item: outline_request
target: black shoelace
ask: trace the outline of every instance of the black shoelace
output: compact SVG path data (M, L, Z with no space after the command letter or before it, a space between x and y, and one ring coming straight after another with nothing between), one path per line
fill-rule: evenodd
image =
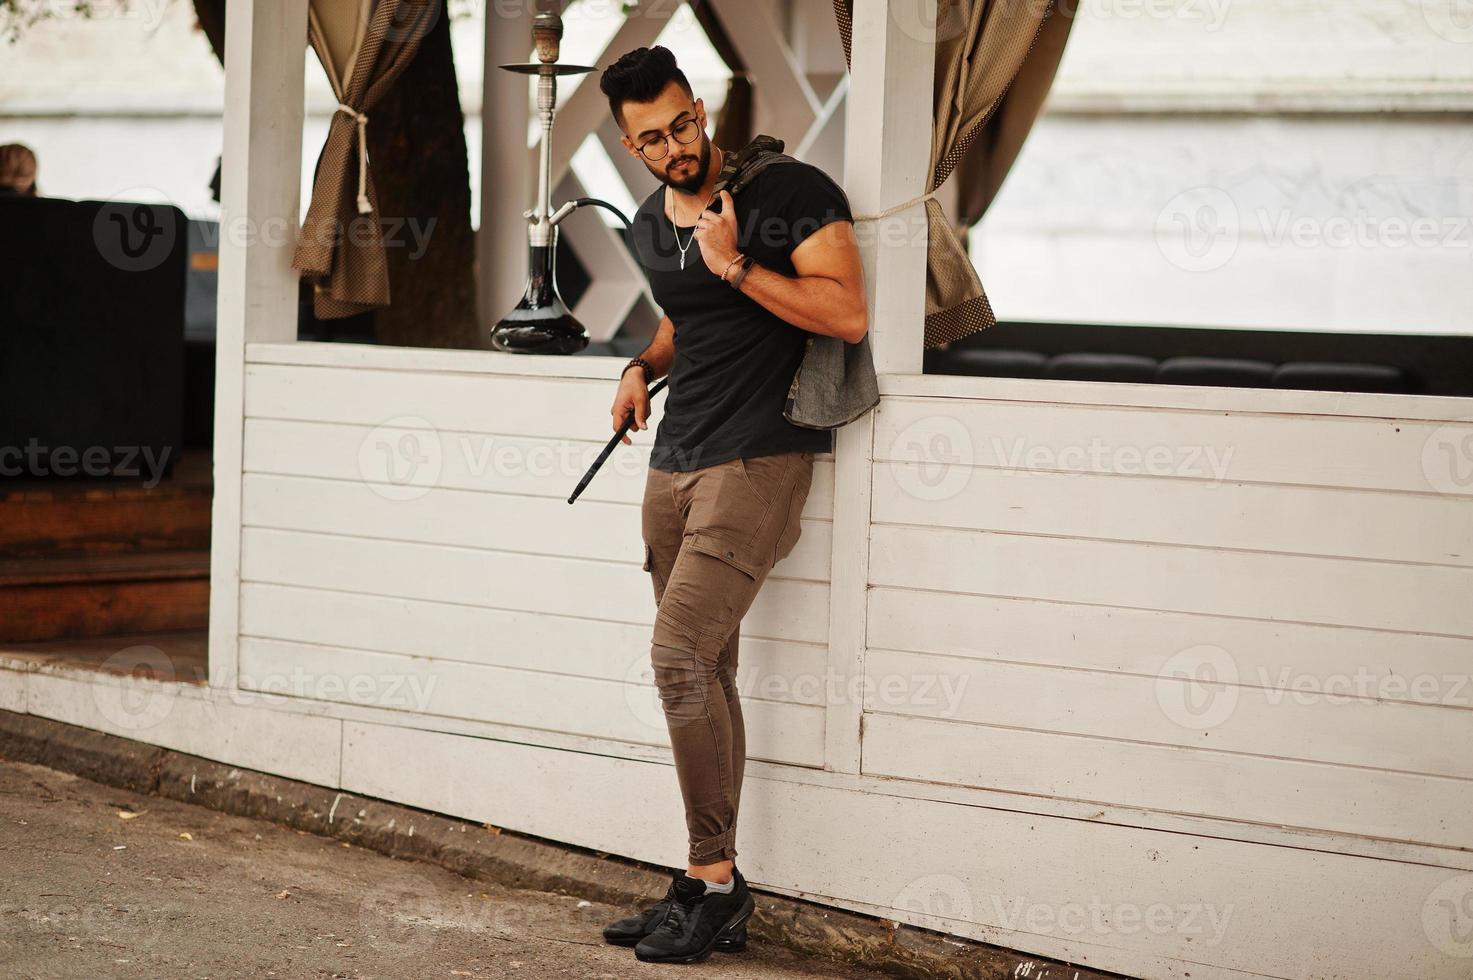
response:
M664 931L679 934L683 931L685 919L694 912L695 906L703 900L705 896L700 896L683 903L678 898L672 899L667 916L659 928Z

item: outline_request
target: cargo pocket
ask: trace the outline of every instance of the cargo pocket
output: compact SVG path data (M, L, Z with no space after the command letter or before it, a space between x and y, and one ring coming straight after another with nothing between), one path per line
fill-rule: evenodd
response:
M750 550L708 530L702 530L691 533L686 545L695 550L716 558L738 569L755 581L767 566L761 559L753 554Z

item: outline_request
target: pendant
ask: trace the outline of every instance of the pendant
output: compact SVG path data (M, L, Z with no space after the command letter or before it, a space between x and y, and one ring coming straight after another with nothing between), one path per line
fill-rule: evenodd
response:
M680 268L683 270L685 267L685 253L681 251L680 256Z

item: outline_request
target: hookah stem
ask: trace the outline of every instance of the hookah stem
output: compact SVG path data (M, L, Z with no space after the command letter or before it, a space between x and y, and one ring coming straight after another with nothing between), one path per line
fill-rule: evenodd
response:
M574 489L567 502L571 505L586 487L592 478L627 432L634 422L634 414L631 410L617 432L607 444ZM647 395L651 398L666 386L668 381L668 377L659 379L649 390Z

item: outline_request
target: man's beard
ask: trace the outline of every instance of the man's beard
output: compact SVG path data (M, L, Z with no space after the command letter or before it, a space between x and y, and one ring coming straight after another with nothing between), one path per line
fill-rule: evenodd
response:
M682 147L682 152L664 161L659 161L665 165L657 175L662 182L678 190L691 193L699 189L706 179L711 157L711 142L703 133L699 154L689 153L690 147ZM682 169L675 169L678 163L695 164Z

